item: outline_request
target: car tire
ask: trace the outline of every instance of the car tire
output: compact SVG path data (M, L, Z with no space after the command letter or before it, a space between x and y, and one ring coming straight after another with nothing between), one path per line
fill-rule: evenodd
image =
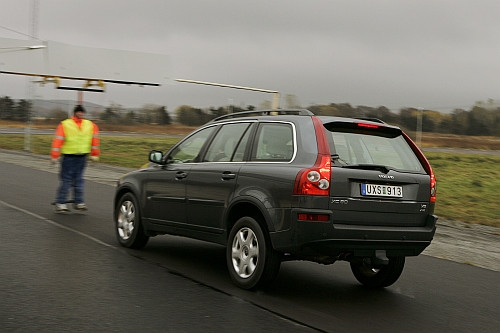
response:
M141 218L139 206L135 197L132 193L125 193L119 200L115 209L115 230L118 241L123 247L138 249L142 248L147 244L149 237L144 232L141 222Z
M243 289L256 289L270 284L277 276L279 272L281 261L281 255L273 249L268 236L263 231L259 223L252 217L247 216L239 219L235 224L231 230L226 251L226 260L230 276L234 284Z
M390 257L388 265L380 265L375 267L366 263L365 261L359 262L350 262L351 269L356 279L365 286L372 288L381 288L390 286L398 280L403 270L405 262L405 257Z

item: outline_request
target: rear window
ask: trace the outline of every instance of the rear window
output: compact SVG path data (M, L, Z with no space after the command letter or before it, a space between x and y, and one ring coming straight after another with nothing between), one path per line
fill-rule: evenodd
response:
M366 165L371 165L384 166L389 169L395 169L400 171L424 173L424 170L421 164L402 135L400 130L396 128L390 128L382 126L366 127L360 127L355 124L344 124L340 125L330 124L325 125L328 131L331 152L338 155L334 160L335 164L343 166Z

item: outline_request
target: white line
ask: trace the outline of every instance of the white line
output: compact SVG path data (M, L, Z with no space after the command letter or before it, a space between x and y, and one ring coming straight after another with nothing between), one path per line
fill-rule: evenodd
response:
M1 200L0 199L0 203L6 206L34 217L38 219L46 222L62 229L68 230L93 241L101 245L108 247L109 248L116 249L118 248L114 246L106 243L96 238L69 227L63 225L39 215L21 208L10 204Z

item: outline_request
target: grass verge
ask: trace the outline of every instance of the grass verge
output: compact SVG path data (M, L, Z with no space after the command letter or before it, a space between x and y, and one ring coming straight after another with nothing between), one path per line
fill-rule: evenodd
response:
M101 153L100 162L106 164L117 166L132 168L139 168L148 161L148 154L150 150L155 149L165 151L180 140L179 138L145 137L106 136L101 136ZM33 153L43 155L50 155L52 135L33 135L31 139L31 149ZM24 150L24 135L12 134L5 135L0 134L0 148L14 150Z
M437 193L436 214L442 218L466 222L500 227L500 206L498 202L498 196L500 185L500 156L426 152L426 155L432 166L437 178Z

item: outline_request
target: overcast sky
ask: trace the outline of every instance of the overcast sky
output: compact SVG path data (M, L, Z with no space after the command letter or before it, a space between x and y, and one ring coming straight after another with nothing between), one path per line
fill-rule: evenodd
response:
M338 0L248 0L38 0L38 39L81 46L164 54L170 56L170 64L158 71L168 71L168 77L205 81L276 90L282 94L281 105L285 106L285 95L294 94L303 107L314 104L348 103L352 105L385 106L396 112L403 107L422 107L446 112L458 108L469 109L477 101L500 100L500 0ZM83 100L108 105L115 102L129 108L151 104L165 105L170 111L183 104L199 107L234 105L259 105L273 97L268 94L174 82L160 87L145 87L108 85L105 93L84 93ZM33 0L0 0L0 38L29 39L32 23L30 16ZM0 74L0 95L26 99L27 90L24 77ZM76 99L76 92L59 90L48 85L34 89L36 97L47 99Z

